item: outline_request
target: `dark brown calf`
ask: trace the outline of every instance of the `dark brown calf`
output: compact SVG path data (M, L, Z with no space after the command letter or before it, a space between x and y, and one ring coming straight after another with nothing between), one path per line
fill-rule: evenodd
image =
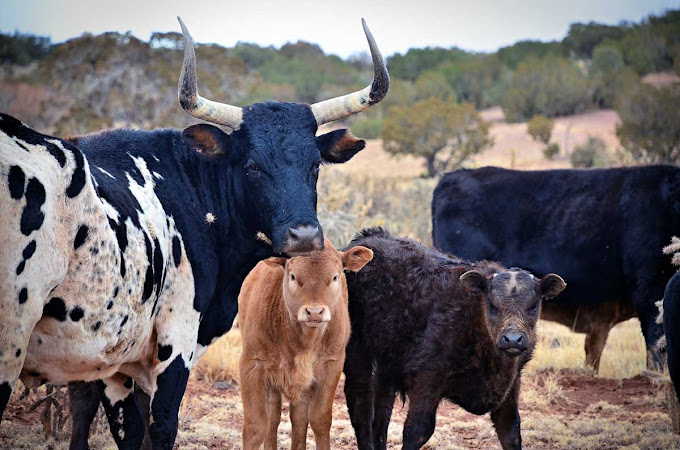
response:
M543 300L556 296L566 285L558 275L550 274L539 280L528 272L517 268L506 269L496 263L484 261L475 263L461 261L406 239L394 238L381 229L364 230L351 244L369 247L375 254L374 260L359 273L346 276L350 297L349 307L352 329L344 370L346 375L345 390L349 412L360 449L385 449L388 425L397 391L409 398L409 408L403 435L403 449L417 449L426 443L434 431L437 406L442 399L448 399L472 413L480 415L489 412L504 450L521 448L520 420L518 408L521 369L531 358L536 342L536 323Z

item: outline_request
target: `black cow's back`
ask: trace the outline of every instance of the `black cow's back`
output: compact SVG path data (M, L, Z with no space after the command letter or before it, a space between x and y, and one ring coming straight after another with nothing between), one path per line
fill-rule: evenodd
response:
M680 170L670 166L643 167L588 170L515 171L489 167L476 170L462 170L447 174L436 188L432 202L433 242L436 247L468 259L492 259L509 266L523 267L540 276L550 272L560 273L568 283L567 289L558 297L561 302L585 302L630 299L631 277L643 272L657 277L670 276L670 264L660 251L680 225Z

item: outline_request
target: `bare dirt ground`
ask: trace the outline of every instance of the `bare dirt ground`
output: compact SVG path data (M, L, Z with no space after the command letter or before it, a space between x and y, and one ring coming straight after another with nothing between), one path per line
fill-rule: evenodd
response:
M561 373L544 371L532 374L524 380L524 391L520 405L524 443L526 449L660 448L680 448L680 437L670 432L670 422L664 410L664 400L658 389L642 376L619 380L598 378L584 371ZM180 429L176 448L190 448L225 449L240 448L242 417L239 388L224 382L212 384L193 373L180 412ZM17 393L11 401L0 429L0 448L42 448L65 449L68 445L70 422L54 437L45 440L41 420L42 406L29 413L28 408L44 394L43 388L37 393L31 393L26 399L19 401ZM448 402L440 405L435 433L425 448L468 449L500 448L488 416L475 416ZM347 411L341 384L336 393L332 434L332 448L343 449L357 448ZM398 448L408 407L397 400L389 433L389 448ZM93 448L115 448L106 424L100 417L90 442ZM287 405L279 431L280 448L288 448L290 428ZM311 430L308 439L308 448L314 448Z

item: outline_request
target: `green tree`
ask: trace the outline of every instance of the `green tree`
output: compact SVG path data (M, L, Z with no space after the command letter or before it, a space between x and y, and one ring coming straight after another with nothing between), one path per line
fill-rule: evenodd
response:
M589 81L584 75L576 64L568 59L552 55L548 55L541 59L531 56L519 65L508 88L505 92L501 101L501 105L509 121L520 121L525 120L537 114L541 114L550 117L573 114L583 110L590 106L590 98Z
M396 106L389 109L383 127L382 136L385 150L392 155L408 154L425 158L427 171L430 177L461 166L469 157L492 145L493 141L489 134L489 127L480 117L473 104L469 103L459 104L437 98L431 98L415 102L412 106Z
M617 111L621 119L621 125L617 127L616 134L625 150L630 154L634 161L647 164L661 163L666 164L675 164L680 163L680 107L680 85L676 84L670 86L658 88L644 84L640 84L625 96L620 96L617 102Z
M545 42L529 40L519 41L512 45L499 49L497 53L499 60L513 70L517 69L522 62L530 58L541 59L550 54L557 56L561 54L560 44L557 42Z
M456 99L456 94L446 80L440 73L432 71L428 71L419 76L414 85L415 91L415 100L423 100L434 97L447 100Z
M567 35L561 43L567 55L571 54L577 57L584 58L589 58L594 57L593 52L596 47L604 40L620 40L625 32L625 27L605 25L594 22L586 23L575 23L571 24Z
M534 140L542 143L547 146L550 140L553 127L554 121L542 115L535 115L527 124L527 132Z

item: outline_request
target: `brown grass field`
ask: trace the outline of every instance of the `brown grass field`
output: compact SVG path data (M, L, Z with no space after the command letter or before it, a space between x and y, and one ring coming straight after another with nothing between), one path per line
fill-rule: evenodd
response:
M520 407L524 448L529 449L663 449L680 448L680 436L674 433L667 409L667 386L654 383L640 373L645 369L645 347L638 321L634 319L614 327L605 348L599 375L584 367L584 335L572 333L567 327L544 321L539 322L540 340L533 359L524 371ZM424 171L422 162L415 158L391 158L382 151L380 141L369 141L366 149L346 165L324 168L319 191L319 215L326 233L337 246L344 246L356 230L366 226L383 225L396 234L406 235L430 243L430 200L436 181L420 178ZM223 449L240 448L243 416L237 379L240 338L238 330L233 330L210 348L192 373L180 412L180 425L176 449ZM506 124L499 109L483 111L485 119L493 122L491 132L495 140L494 146L475 158L468 166L496 165L521 169L569 168L569 159L564 153L565 139L569 150L592 134L606 141L613 158L618 153L615 129L618 118L613 111L597 111L557 120L552 139L561 146L562 154L552 161L543 159L540 146L530 140L524 124ZM62 416L64 427L46 439L44 432L44 403L30 410L46 394L44 386L20 400L20 392L15 392L0 426L0 448L67 449L70 425L67 416ZM475 416L448 402L440 404L435 433L425 448L450 449L493 449L500 448L488 415ZM348 449L357 447L347 412L341 383L336 394L331 448ZM389 433L389 448L399 448L408 406L397 400ZM90 443L94 449L116 448L100 413ZM286 406L279 432L280 449L290 446L290 424ZM64 398L57 396L56 400L66 411ZM314 448L311 430L307 448Z

